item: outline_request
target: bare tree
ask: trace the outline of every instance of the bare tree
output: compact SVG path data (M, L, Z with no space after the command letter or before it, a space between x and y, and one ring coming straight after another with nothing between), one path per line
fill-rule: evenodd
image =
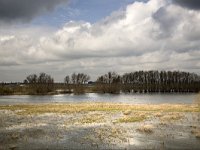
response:
M31 83L29 84L37 83L38 82L38 78L36 74L32 74L28 76L27 76L25 80L24 79L24 83Z
M73 84L85 84L88 80L89 82L90 76L89 75L82 73L77 73L79 74L73 73L71 76L71 80Z
M54 88L54 79L49 75L45 73L40 73L38 77L36 74L34 74L27 76L27 77L24 81L24 83L28 83L29 85L29 93L32 94L44 94L50 92L52 92Z
M64 79L64 83L69 84L70 82L70 77L67 75Z

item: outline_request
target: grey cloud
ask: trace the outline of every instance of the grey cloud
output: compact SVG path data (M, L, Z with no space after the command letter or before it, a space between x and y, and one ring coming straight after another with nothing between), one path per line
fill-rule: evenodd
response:
M0 20L2 20L6 22L15 21L23 21L25 22L30 21L35 18L35 17L44 13L49 12L55 9L56 5L57 7L58 5L68 1L69 0L0 0Z
M192 9L199 10L200 8L200 1L198 0L173 0L174 3L187 8Z
M4 59L4 61L0 61L0 66L4 66L7 67L20 65L20 64L14 61L7 61L7 63Z
M156 11L153 15L154 16L152 16L155 21L160 25L161 31L164 31L158 35L158 38L165 38L169 37L173 34L173 30L175 30L175 27L181 18L177 18L176 15L171 15L168 11L166 7L162 7Z

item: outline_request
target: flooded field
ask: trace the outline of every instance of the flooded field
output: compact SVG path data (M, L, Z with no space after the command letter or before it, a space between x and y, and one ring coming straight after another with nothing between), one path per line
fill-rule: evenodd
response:
M142 94L137 93L129 94L105 94L89 93L85 93L87 94L76 95L72 94L54 95L46 95L42 96L38 95L18 95L0 96L0 104L7 104L28 103L50 103L54 102L63 103L68 102L72 103L87 102L108 102L136 104L162 104L166 103L175 104L191 104L195 101L194 100L197 95L196 93L170 93L166 94L162 93Z
M49 104L29 104L7 105L0 105L0 149L81 149L199 149L200 145L200 107L196 104L158 104L154 105L142 104L128 104L106 103L69 103L67 104L55 103Z

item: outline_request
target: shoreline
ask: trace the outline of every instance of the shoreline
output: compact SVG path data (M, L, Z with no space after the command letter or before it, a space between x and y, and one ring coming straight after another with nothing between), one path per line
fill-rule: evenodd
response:
M113 93L108 93L98 92L94 92L90 91L92 92L76 93L71 92L65 93L54 92L41 94L36 94L20 93L4 94L0 94L0 96L8 96L19 95L34 96L49 96L53 95L51 96L58 95L71 95L69 94L77 95L81 95L93 93L96 94L106 94L115 95L126 94L124 95L129 94L151 94L149 95L154 94L173 94L171 95L176 94L197 94L200 92L129 92Z

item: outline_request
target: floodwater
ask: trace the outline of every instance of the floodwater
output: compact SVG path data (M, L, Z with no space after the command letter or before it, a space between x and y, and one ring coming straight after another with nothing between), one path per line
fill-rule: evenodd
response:
M4 96L0 96L0 104L5 104L26 103L54 103L58 102L67 103L91 102L112 102L116 103L145 104L167 104L165 103L174 104L192 104L194 101L197 94L192 93L188 94L160 94L105 94L89 93L85 93L87 94L79 95L70 94L56 95L35 96L25 95L18 95Z
M200 148L200 138L199 134L200 128L200 122L199 113L180 113L160 112L158 116L158 112L144 112L149 114L148 118L140 122L118 123L115 121L125 116L121 111L110 112L100 111L86 112L81 112L70 114L65 113L63 114L52 113L25 115L18 115L14 112L6 110L0 110L0 135L0 149L8 149L33 150L46 149L53 150L80 149L84 150L89 149L95 150L100 149L128 149L132 150L143 149L195 149L195 150ZM87 122L83 123L81 119L87 118L92 116L101 116L103 118L96 122ZM149 130L140 130L145 125L150 127ZM174 120L176 116L181 117ZM135 111L130 115L134 115Z
M200 149L200 112L179 112L147 111L133 111L128 114L121 111L78 111L74 113L44 113L21 115L17 113L24 111L24 107L21 109L13 111L9 109L4 109L0 110L0 149L19 149L23 150L30 149L47 149L51 150L58 149L95 149L148 149ZM76 95L70 94L62 95L34 96L22 95L0 96L0 105L9 104L8 108L13 105L27 103L27 104L58 103L100 102L109 102L135 104L162 104L166 103L173 104L192 104L197 94L120 94L116 95L108 94L100 94L88 93L83 95ZM143 115L147 117L141 121L125 122L118 122L119 119L129 117L141 116Z

